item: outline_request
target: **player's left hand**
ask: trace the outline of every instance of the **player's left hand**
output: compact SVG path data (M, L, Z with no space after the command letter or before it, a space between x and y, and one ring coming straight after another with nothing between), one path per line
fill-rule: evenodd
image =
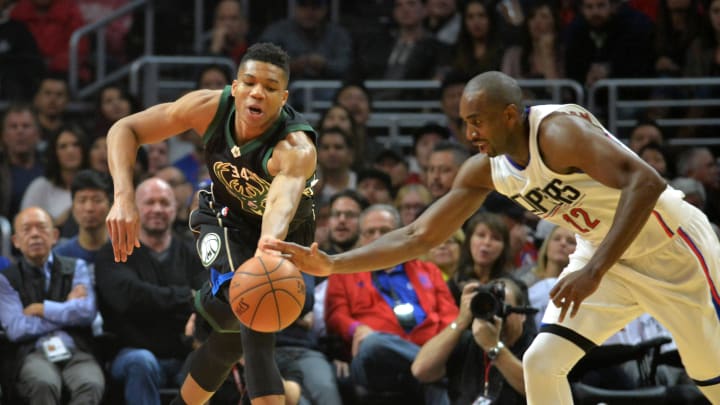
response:
M259 242L258 249L275 254L280 254L295 264L299 270L305 273L316 276L329 276L332 272L332 267L331 258L324 252L319 249L316 242L312 244L309 248L297 244L268 237L262 237Z
M582 269L571 273L559 279L550 292L550 298L556 306L561 309L559 320L560 324L564 319L566 314L570 309L570 318L574 317L578 311L581 302L597 290L600 282L600 278L594 276L590 270L586 269Z

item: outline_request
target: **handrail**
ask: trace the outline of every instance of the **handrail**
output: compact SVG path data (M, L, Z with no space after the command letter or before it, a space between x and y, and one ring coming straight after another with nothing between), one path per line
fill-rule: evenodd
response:
M518 79L518 84L523 88L552 88L552 95L551 100L541 100L559 103L563 101L562 88L570 88L579 102L584 101L585 94L582 86L574 80L566 79ZM302 91L303 109L304 114L314 111L315 107L328 107L328 100L313 100L313 90L322 89L338 89L343 83L339 80L298 80L290 84L290 91ZM368 90L395 89L432 90L440 89L442 82L434 80L367 80L363 83ZM401 102L393 106L392 101L384 100L378 104L385 103L389 106L400 108ZM420 108L437 106L437 100L425 100L430 103ZM413 103L420 103L416 99ZM533 102L540 100L527 100ZM379 107L374 103L373 107Z
M136 96L140 96L140 69L146 65L153 64L198 65L201 64L216 64L228 66L232 72L237 68L235 62L229 58L216 56L169 56L147 55L137 59L130 64L129 69L129 89L130 93ZM157 91L153 92L142 92L144 96L143 105L148 106L153 105L158 101L151 99L153 96L157 99ZM155 82L156 90L160 83Z
M0 245L0 255L2 255L9 258L11 255L11 240L12 230L11 225L8 219L4 216L0 216L0 238L1 236Z
M99 39L97 42L99 48L96 54L96 63L99 69L96 81L100 81L105 78L105 50L104 37L105 27L107 26L118 18L130 13L136 9L144 6L146 7L145 20L145 30L144 53L147 55L152 53L154 41L154 2L146 0L136 0L123 6L95 22L84 26L74 31L70 39L68 81L71 94L79 98L83 98L90 94L79 89L79 61L78 50L80 39L84 36L93 31L98 30Z
M619 127L629 127L635 125L637 121L633 119L620 119L618 110L625 108L676 107L684 107L695 106L699 107L720 106L720 99L710 98L692 98L665 100L640 100L636 99L626 100L619 100L621 88L636 88L640 87L651 88L696 86L720 86L720 77L704 77L700 78L654 78L632 79L603 79L595 83L588 91L588 110L597 111L599 107L597 103L597 92L606 88L608 92L607 106L608 110L607 119L607 128L616 135ZM679 126L690 125L699 126L720 125L720 118L676 118L674 119L659 119L658 124L664 126Z

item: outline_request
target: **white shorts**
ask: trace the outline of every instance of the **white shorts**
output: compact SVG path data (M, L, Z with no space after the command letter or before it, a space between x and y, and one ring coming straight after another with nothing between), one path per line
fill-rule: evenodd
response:
M688 373L695 380L701 382L720 378L720 244L707 219L699 210L689 208L681 226L670 234L671 241L660 249L648 247L649 255L627 260L621 260L605 274L597 291L584 300L575 318L566 317L560 326L571 329L596 344L600 344L621 329L633 319L646 312L653 316L671 332ZM592 251L578 245L576 252L571 255L569 264L560 277L581 269L592 255ZM561 311L551 300L543 317L543 324L556 324Z

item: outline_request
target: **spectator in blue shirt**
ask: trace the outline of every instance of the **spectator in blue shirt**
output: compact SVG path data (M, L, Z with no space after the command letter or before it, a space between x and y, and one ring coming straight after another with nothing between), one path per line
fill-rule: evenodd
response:
M104 389L104 379L102 370L90 352L90 325L96 314L95 294L92 288L88 269L84 261L53 255L51 249L58 237L58 231L54 228L50 214L37 207L29 207L15 217L13 243L23 253L18 263L0 273L0 321L7 334L8 339L16 346L15 357L3 362L5 372L11 372L16 378L14 386L21 397L30 404L59 404L62 392L69 391L71 403L100 404Z

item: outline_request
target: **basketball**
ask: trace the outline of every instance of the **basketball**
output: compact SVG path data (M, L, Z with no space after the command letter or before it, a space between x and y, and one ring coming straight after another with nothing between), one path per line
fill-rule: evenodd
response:
M276 332L288 326L298 318L305 303L306 293L304 281L300 272L293 263L280 256L264 254L250 258L237 268L230 283L229 292L230 305L237 318L246 326L258 332Z

